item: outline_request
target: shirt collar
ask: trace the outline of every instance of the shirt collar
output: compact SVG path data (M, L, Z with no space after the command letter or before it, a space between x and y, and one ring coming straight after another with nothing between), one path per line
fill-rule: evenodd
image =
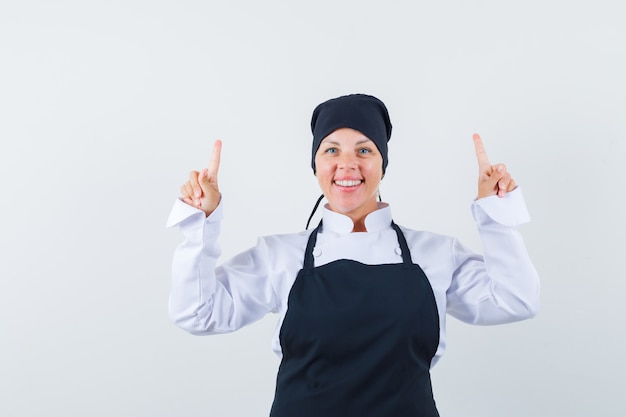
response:
M352 232L354 225L351 219L347 216L330 210L327 203L323 209L323 228L325 232L331 232L339 234L347 234ZM392 220L391 210L389 204L380 202L378 204L378 209L367 215L365 219L365 226L368 232L378 232L390 227Z

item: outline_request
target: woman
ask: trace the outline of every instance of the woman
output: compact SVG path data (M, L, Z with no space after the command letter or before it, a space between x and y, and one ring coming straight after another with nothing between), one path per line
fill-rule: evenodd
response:
M497 324L534 317L538 307L539 280L515 226L529 220L522 195L504 165L490 165L479 135L473 135L479 166L478 195L472 208L485 251L484 258L466 249L454 238L398 227L392 220L390 205L377 201L379 184L387 167L387 143L393 130L385 105L375 97L357 94L330 99L315 108L311 124L313 135L312 166L327 203L319 226L315 230L260 238L256 246L217 266L219 225L222 214L217 178L222 142L216 141L209 166L200 172L193 171L181 190L182 198L174 206L167 225L178 225L186 239L175 252L169 314L177 325L195 335L230 332L255 321L271 311L280 315L272 346L281 359L271 416L439 416L432 395L429 371L445 350L445 313L472 324Z

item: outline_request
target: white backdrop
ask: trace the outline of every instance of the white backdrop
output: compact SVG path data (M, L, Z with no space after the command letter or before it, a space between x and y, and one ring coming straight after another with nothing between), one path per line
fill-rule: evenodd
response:
M225 258L253 244L259 235L300 231L319 192L310 168L309 116L316 103L352 91L374 94L387 103L394 126L388 172L380 191L392 205L397 223L456 236L479 252L480 246L468 207L475 194L476 166L471 135L480 132L493 162L505 162L523 188L534 221L521 229L542 280L542 311L536 319L506 326L476 327L449 320L449 351L433 371L435 394L442 416L623 416L626 286L620 266L625 231L623 162L626 158L626 7L621 0L504 2L495 0L419 2L318 1L13 1L0 2L0 169L2 222L0 244L0 416L266 416L270 408L278 363L269 346L276 317L272 316L229 336L193 337L176 328L167 318L170 260L181 234L163 228L169 209L189 171L206 165L214 138L224 139L220 181L226 207L222 243Z

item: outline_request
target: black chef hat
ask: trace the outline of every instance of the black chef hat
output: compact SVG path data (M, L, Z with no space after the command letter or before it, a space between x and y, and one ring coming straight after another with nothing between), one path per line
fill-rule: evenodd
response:
M312 167L315 173L315 155L323 139L334 131L340 128L352 128L362 133L374 142L382 156L383 162L383 173L385 172L388 162L388 152L387 143L390 139L392 127L387 109L383 102L375 97L363 94L351 94L328 100L318 105L313 112L311 123L311 129L313 134L312 157Z

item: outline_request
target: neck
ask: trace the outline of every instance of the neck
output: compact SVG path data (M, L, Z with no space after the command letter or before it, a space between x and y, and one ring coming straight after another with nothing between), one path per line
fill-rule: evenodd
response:
M368 232L365 224L365 220L367 216L378 209L378 203L375 203L375 206L371 207L371 209L366 211L365 214L345 214L351 219L353 223L353 227L352 232Z
M357 232L367 232L367 230L365 224L365 219L363 216L363 218L356 220L352 219L354 224L352 231L352 233Z
M375 211L379 209L378 203L374 199L373 202L367 206L364 206L352 211L344 211L335 209L330 203L325 207L330 210L338 213L350 218L353 224L352 232L368 232L365 224L365 220L368 215Z

